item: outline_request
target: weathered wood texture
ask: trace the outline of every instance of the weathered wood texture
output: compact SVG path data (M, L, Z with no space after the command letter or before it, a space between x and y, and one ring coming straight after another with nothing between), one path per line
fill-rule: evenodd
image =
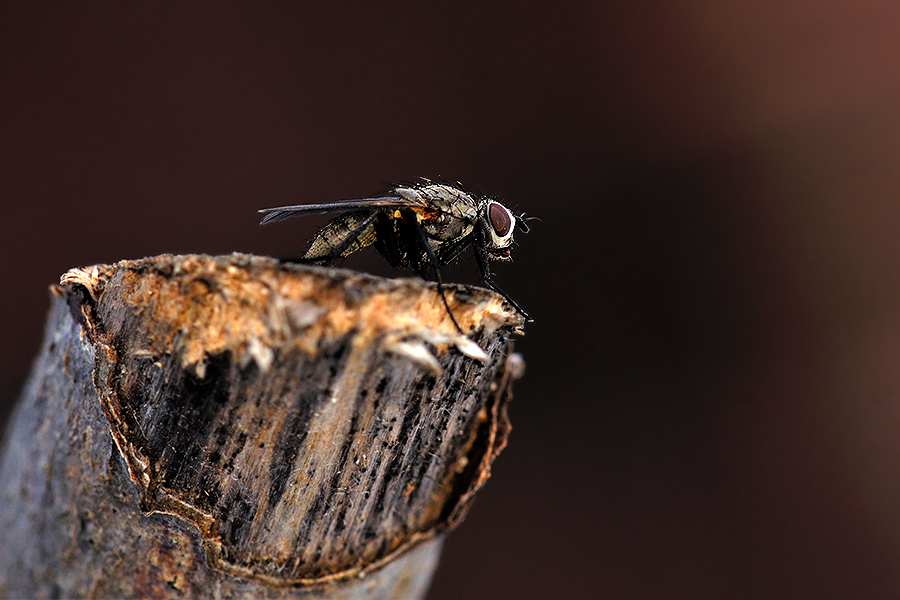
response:
M441 534L459 524L510 430L504 409L521 362L511 351L509 336L522 327L521 318L494 293L474 287L447 286L450 305L467 336L457 333L433 284L417 280L386 280L347 271L288 265L270 259L236 254L224 257L166 256L70 271L57 289L41 353L6 436L0 475L1 596L41 597L149 597L412 597L424 595L439 554Z

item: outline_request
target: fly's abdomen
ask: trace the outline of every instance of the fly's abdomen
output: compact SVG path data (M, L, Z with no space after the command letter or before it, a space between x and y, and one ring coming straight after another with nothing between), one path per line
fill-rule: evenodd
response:
M321 228L313 238L308 249L302 258L307 263L326 266L372 244L376 238L376 233L372 211L359 211L345 213L334 218Z

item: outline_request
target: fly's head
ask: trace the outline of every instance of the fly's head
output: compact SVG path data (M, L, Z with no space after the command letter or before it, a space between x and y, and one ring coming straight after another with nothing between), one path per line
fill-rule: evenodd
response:
M524 215L517 216L499 202L489 199L485 203L482 216L482 227L485 232L485 240L489 257L495 260L507 261L511 260L510 252L513 242L513 232L518 227L523 233L527 233L529 228L524 219Z

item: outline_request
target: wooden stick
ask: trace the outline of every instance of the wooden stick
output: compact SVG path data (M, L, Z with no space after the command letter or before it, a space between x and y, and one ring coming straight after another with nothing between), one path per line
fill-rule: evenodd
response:
M521 331L522 318L495 293L469 286L446 286L447 299L466 336L457 332L433 283L412 279L387 280L348 271L284 264L272 259L236 254L228 256L163 256L69 271L56 289L42 350L6 436L0 471L0 596L55 597L416 597L424 595L438 559L442 534L459 524L506 441L511 381L522 371L522 361L511 351L510 334Z

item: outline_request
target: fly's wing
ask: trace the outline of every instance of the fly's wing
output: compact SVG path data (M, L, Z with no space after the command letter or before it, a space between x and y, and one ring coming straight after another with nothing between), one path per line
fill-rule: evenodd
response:
M413 199L396 196L384 196L386 197L369 198L341 201L332 203L299 205L262 209L257 211L265 215L260 222L260 226L266 224L298 216L316 214L323 214L364 209L421 206L421 203Z

